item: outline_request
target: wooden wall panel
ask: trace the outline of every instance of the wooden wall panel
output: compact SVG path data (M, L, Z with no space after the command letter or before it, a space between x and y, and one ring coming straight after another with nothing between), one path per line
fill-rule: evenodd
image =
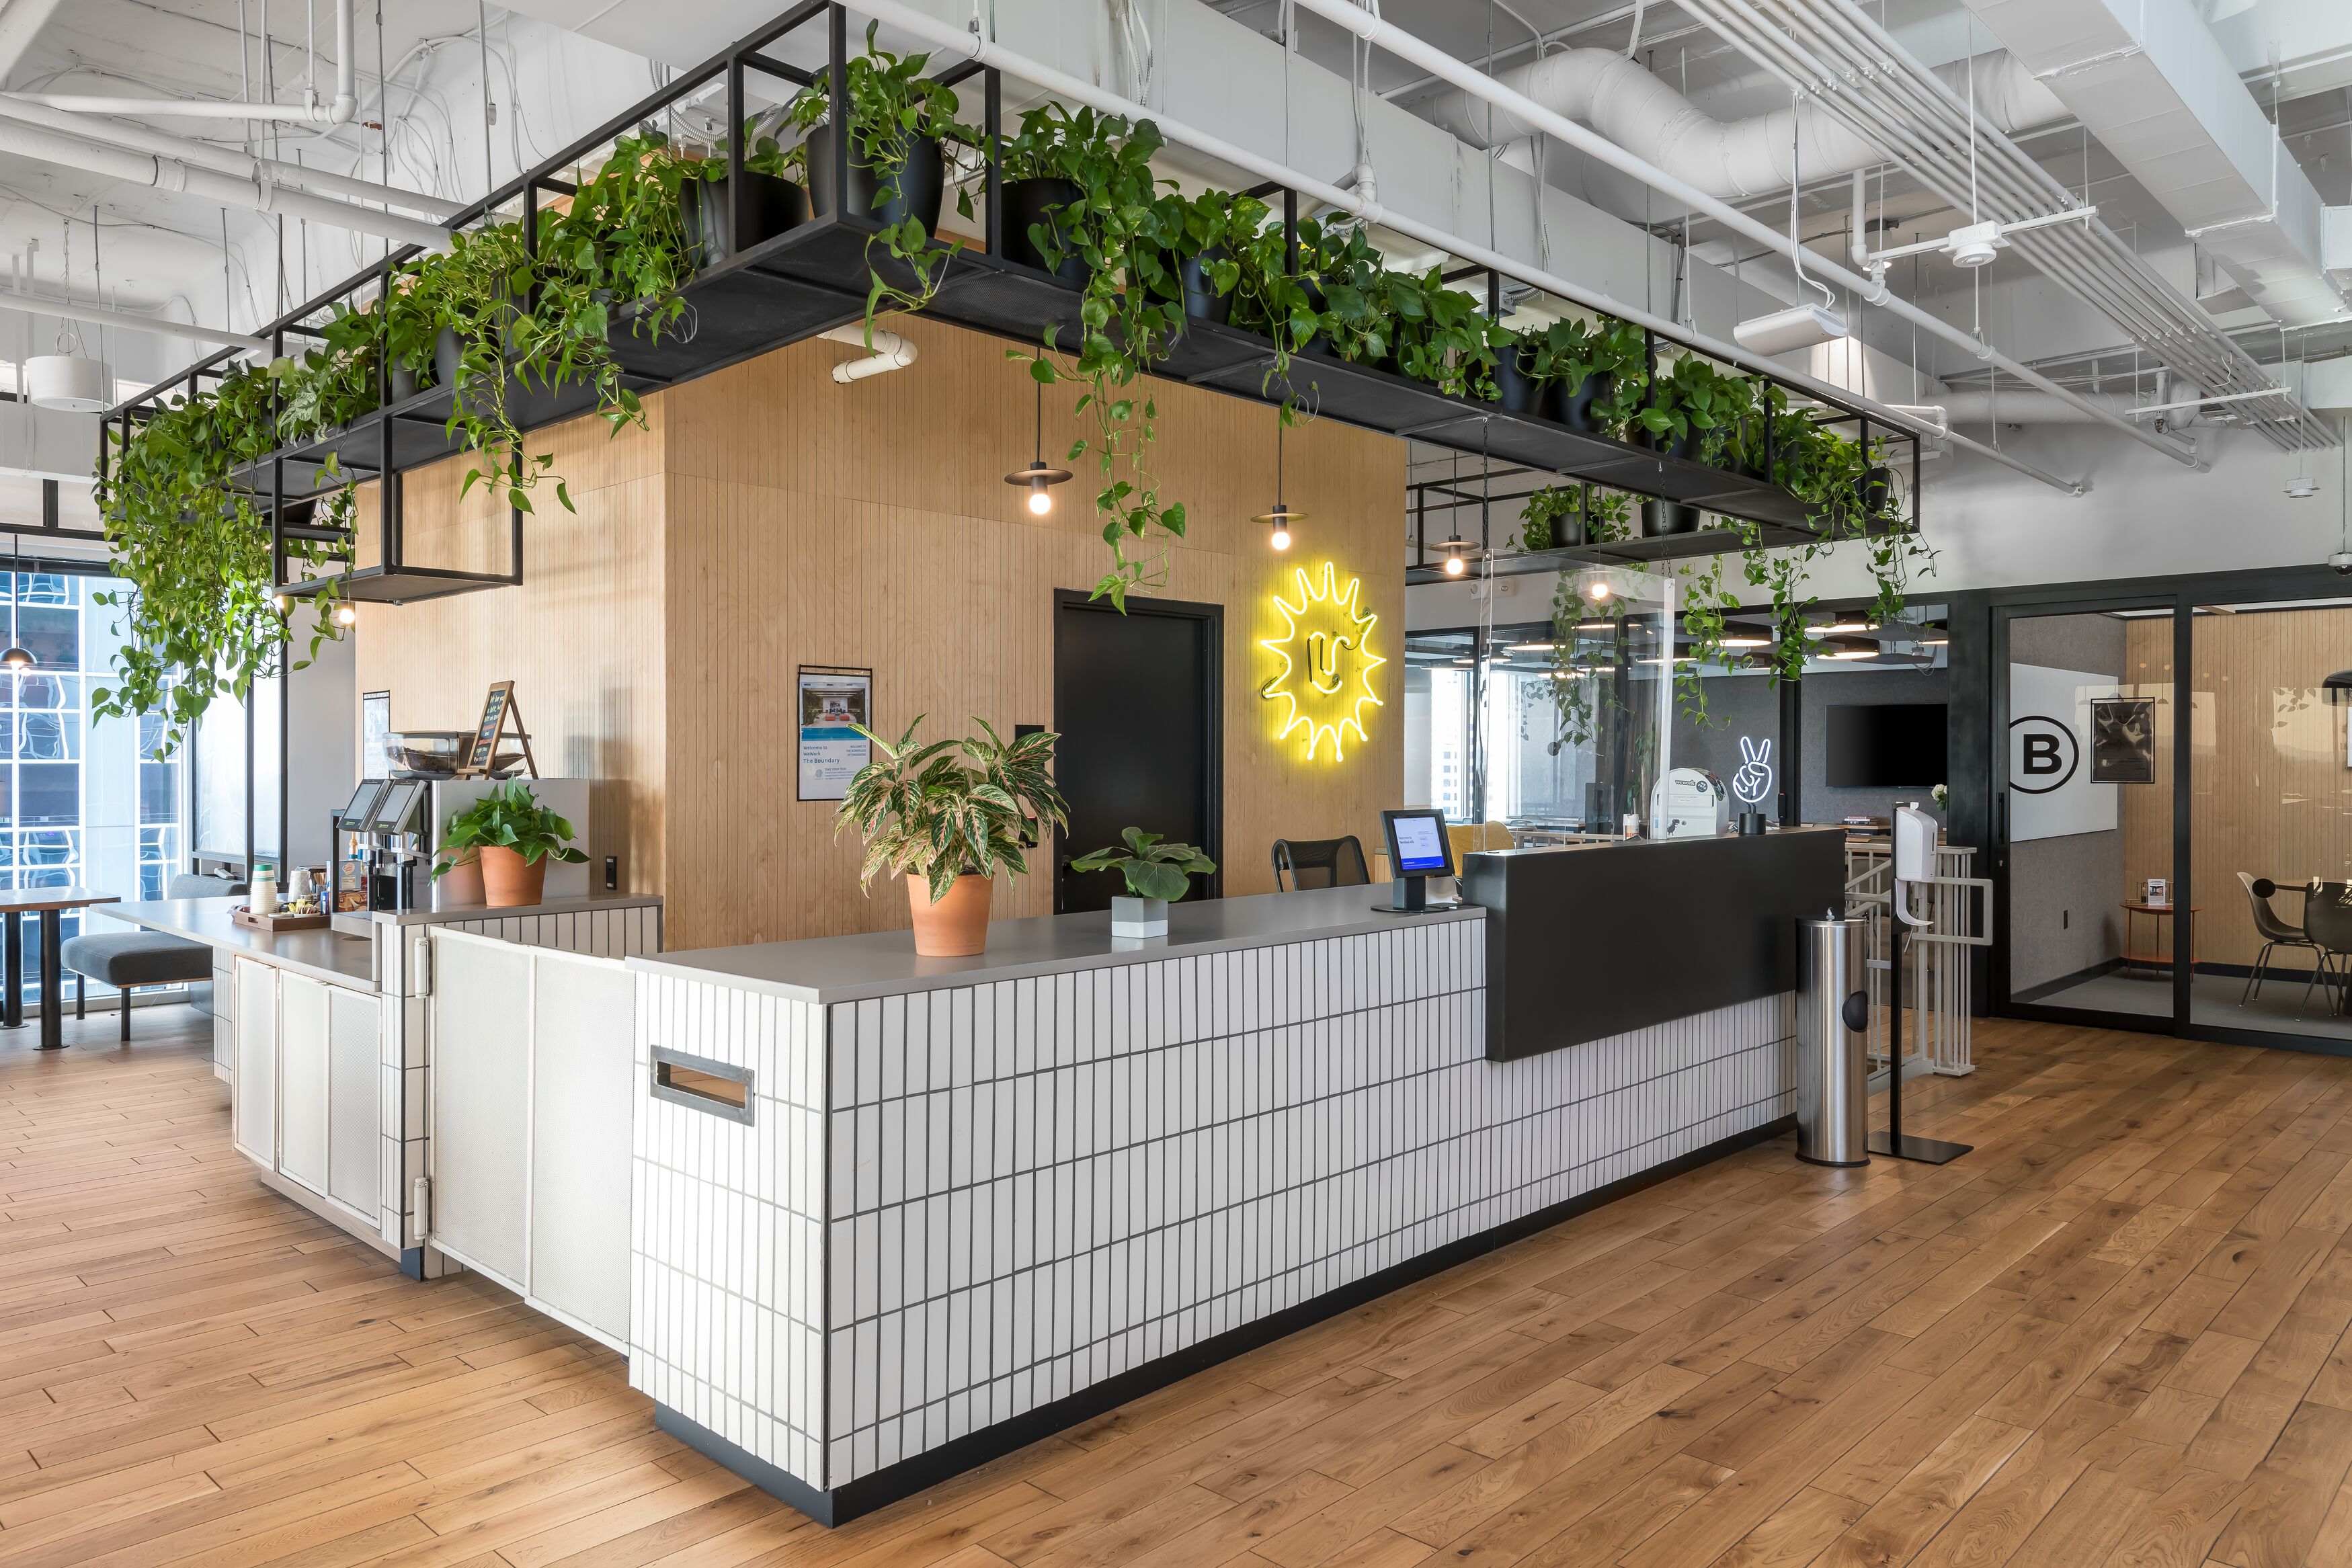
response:
M394 686L395 723L418 725L402 686L457 695L512 674L526 714L544 731L541 690L595 689L604 648L583 659L572 644L610 628L612 646L658 649L635 662L629 702L587 719L628 781L631 839L657 831L662 852L636 851L630 884L667 894L669 945L688 947L900 926L908 919L901 890L856 891L857 842L834 834L832 805L795 800L793 681L802 664L872 666L879 727L894 734L921 713L927 736L964 732L975 713L1001 726L1053 721L1053 591L1091 588L1108 559L1091 506L1093 467L1082 460L1048 518L1033 518L1001 476L1031 457L1035 393L1003 342L919 319L894 323L920 350L914 367L841 388L828 371L855 350L816 341L797 345L653 397L654 440L575 421L557 449L583 518L544 508L531 525L525 589L363 613L362 687ZM1234 895L1271 890L1267 853L1275 836L1378 835L1378 810L1401 800L1403 443L1322 422L1289 433L1286 498L1310 514L1288 556L1275 556L1252 517L1274 500L1273 411L1183 386L1150 383L1160 413L1153 462L1168 496L1187 502L1188 540L1170 554L1166 595L1225 605L1225 886ZM1280 665L1257 642L1279 630L1270 593L1327 559L1362 580L1387 706L1370 715L1370 741L1339 763L1305 761L1298 741L1277 744L1261 687ZM503 536L501 517L478 495L457 506L456 463L429 497L410 480L411 559L467 564ZM1045 395L1045 455L1059 463L1076 430L1069 388ZM1049 912L1051 882L1038 872L999 893L1000 916ZM523 668L503 640L525 624L546 662Z
M610 434L601 420L576 421L545 434L578 511L565 514L547 486L525 528L525 585L403 605L362 604L356 635L358 690L390 690L394 728L470 728L491 682L512 678L542 773L605 780L594 795L591 856L619 855L624 890L659 893L663 883L663 673L661 413L649 402L651 429ZM413 564L504 569L508 515L479 488L459 502L466 462L455 459L406 476L407 558ZM373 493L362 493L363 532L373 534Z
M2203 911L2199 957L2209 964L2250 965L2261 946L2237 873L2268 878L2290 891L2314 876L2339 880L2352 873L2352 768L2347 768L2347 712L2324 703L2318 685L2328 673L2352 664L2352 609L2321 609L2199 615L2194 623L2195 664L2189 722L2192 754L2191 826L2195 897ZM2170 799L2135 789L2126 799L2148 793L2147 805L2126 811L2126 876L2159 875L2170 859ZM2135 662L2160 643L2168 649L2169 627L2141 622L2131 631ZM2302 898L2284 890L2273 904L2290 922L2301 919Z

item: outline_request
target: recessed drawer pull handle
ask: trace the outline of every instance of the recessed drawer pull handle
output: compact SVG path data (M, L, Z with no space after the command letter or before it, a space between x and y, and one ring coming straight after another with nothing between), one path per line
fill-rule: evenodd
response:
M650 1092L655 1098L751 1126L756 1110L753 1071L656 1046L652 1051L653 1069Z

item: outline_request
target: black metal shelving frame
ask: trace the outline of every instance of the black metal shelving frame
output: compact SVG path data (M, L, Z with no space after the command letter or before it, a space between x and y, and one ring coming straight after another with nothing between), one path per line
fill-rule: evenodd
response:
M1820 537L1798 499L1764 480L1445 392L1394 372L1323 354L1295 354L1279 381L1274 344L1241 329L1192 319L1153 374L1273 405L1297 394L1325 419L1752 521L1767 546L1805 543ZM509 569L489 573L409 564L403 537L404 474L461 450L447 426L455 389L440 385L395 402L379 355L377 408L338 429L281 448L233 477L269 515L278 591L290 596L320 591L331 580L345 598L396 602L520 584L524 570L522 512L509 507ZM641 393L682 382L863 319L869 266L904 275L902 266L871 246L877 225L837 211L724 256L684 286L689 332L646 340L620 320L611 339L625 385ZM748 71L809 87L819 75L767 52L781 40L820 20L826 30L824 76L835 104L847 101L848 8L829 0L805 0L455 216L451 227L502 221L516 205L532 245L541 197L575 191L562 174L620 135L723 78L726 90L729 236L746 233L742 138ZM981 247L941 240L942 275L927 316L1027 345L1076 331L1081 290L1005 256L1002 214L1003 84L998 70L964 60L937 74L946 86L982 77L986 216ZM320 336L320 318L335 305L383 296L396 269L424 252L405 246L289 311L266 329L273 358ZM351 480L379 480L376 564L354 569L356 533L311 524L312 503ZM1651 562L1742 549L1738 533L1712 530L1555 552L1564 562ZM226 375L243 350L224 349L118 406L105 424L122 442L174 395L194 395ZM586 385L522 386L508 389L514 424L526 433L593 410L594 393ZM1874 436L1912 442L1912 515L1894 526L1917 526L1917 437L1833 402L1816 418L1858 423L1865 448ZM288 544L304 539L334 545L344 572L288 580ZM850 137L831 138L833 191L846 192ZM1281 190L1283 220L1297 255L1297 195ZM1490 308L1500 299L1501 277L1485 272ZM1649 354L1675 340L1649 333ZM1417 560L1409 581L1435 572Z

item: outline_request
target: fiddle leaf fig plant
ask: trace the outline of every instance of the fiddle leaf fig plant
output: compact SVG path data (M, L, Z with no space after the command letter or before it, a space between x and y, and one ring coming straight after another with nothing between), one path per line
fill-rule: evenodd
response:
M858 725L852 727L874 746L874 758L853 778L837 811L835 831L855 826L867 842L860 877L865 887L883 873L923 877L933 903L944 897L961 875L1025 874L1024 839L1036 841L1047 826L1067 826L1067 807L1047 771L1058 736L1040 731L1005 743L985 721L975 719L984 736L918 744L915 737L924 720L920 716L894 744Z
M1163 835L1150 833L1131 825L1122 831L1123 844L1108 847L1070 861L1070 869L1083 873L1114 869L1123 876L1129 896L1171 902L1180 901L1190 889L1190 875L1214 873L1217 865L1200 848L1185 843L1166 841Z

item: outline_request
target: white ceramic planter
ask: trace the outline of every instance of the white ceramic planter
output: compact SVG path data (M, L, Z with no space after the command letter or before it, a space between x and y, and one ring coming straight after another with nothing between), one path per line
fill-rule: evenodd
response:
M1114 897L1111 904L1112 933L1115 937L1165 936L1168 929L1168 901L1120 895Z

